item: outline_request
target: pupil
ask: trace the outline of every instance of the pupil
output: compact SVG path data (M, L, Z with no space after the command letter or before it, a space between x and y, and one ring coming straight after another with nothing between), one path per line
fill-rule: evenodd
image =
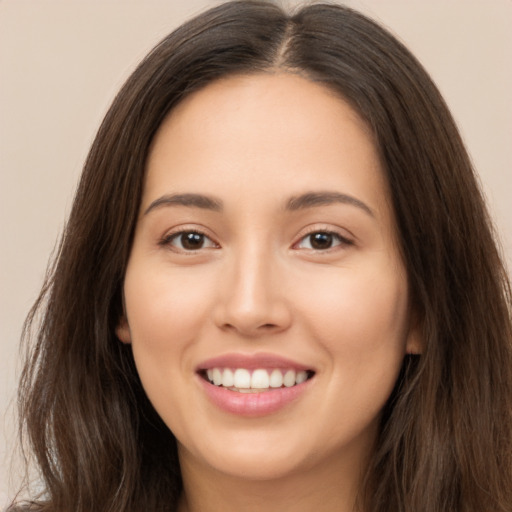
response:
M326 249L332 247L333 236L328 233L316 233L311 236L311 245L313 249Z
M204 238L202 234L196 233L185 233L181 237L182 246L186 249L192 250L201 248L203 244Z

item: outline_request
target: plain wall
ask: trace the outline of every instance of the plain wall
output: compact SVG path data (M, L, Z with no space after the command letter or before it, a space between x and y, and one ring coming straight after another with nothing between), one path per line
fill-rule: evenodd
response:
M4 415L0 428L0 508L15 491L18 480L17 464L10 466L10 459L15 443L14 409L16 380L20 367L17 353L22 323L41 286L48 258L62 229L86 153L101 119L114 95L135 65L155 43L187 18L218 2L202 0L123 0L56 1L50 0L0 0L0 366L0 410ZM507 260L512 268L512 100L512 2L508 0L367 0L344 2L371 15L392 30L421 60L440 88L457 121L479 173L502 239Z

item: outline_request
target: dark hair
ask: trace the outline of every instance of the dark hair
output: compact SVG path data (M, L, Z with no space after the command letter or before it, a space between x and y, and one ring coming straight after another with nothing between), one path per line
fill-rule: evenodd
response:
M40 469L46 491L30 505L36 510L85 512L151 510L166 510L180 496L181 484L175 439L146 398L135 368L130 346L120 343L113 332L122 312L121 291L140 202L146 161L150 144L163 119L184 97L219 78L235 74L296 72L341 94L371 127L387 178L398 227L400 249L405 262L413 304L424 343L423 355L406 357L399 380L383 414L379 437L360 496L364 512L509 512L512 502L512 338L510 285L496 247L492 228L472 167L450 113L432 81L410 52L385 30L354 10L334 5L310 5L288 15L269 2L236 1L216 7L186 23L167 37L145 58L120 91L101 126L88 157L62 241L41 294L26 322L25 338L36 338L23 373L19 395L22 425Z

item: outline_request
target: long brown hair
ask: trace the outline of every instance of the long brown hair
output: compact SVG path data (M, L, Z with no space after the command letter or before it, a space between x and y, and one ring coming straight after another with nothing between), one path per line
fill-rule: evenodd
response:
M400 247L407 271L413 305L425 347L421 356L407 357L394 391L385 408L379 437L361 493L360 507L366 512L509 512L512 506L512 338L510 285L498 253L491 224L468 156L450 113L429 76L408 50L386 31L357 12L337 5L311 5L289 15L270 2L239 1L217 6L175 30L147 56L120 91L101 126L88 157L62 241L41 294L27 320L24 335L30 349L19 392L22 431L36 457L45 490L30 506L37 510L88 512L150 510L161 511L176 503L182 487L175 439L146 398L134 365L130 347L117 341L113 330L122 311L121 290L140 202L145 164L152 138L166 115L183 97L215 80L231 74L283 71L299 73L336 91L352 105L372 129L387 178L398 227Z

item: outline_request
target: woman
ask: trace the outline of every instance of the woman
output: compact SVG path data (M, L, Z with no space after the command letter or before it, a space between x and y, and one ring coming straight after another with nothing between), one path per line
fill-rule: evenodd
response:
M425 71L400 43L368 19L349 9L326 5L309 6L289 16L267 2L234 2L215 8L184 25L159 44L127 81L103 122L87 160L67 228L54 267L26 326L39 313L42 319L20 389L22 421L41 470L46 492L32 504L33 510L257 510L460 511L509 510L512 502L512 411L510 288L471 165L447 108Z

